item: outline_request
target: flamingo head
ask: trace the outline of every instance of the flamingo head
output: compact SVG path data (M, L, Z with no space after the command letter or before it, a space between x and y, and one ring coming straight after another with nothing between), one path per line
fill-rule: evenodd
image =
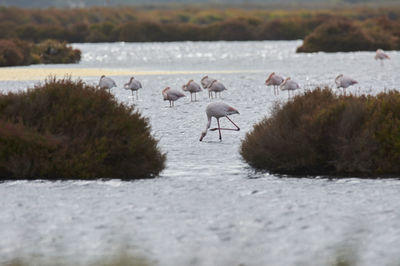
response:
M201 79L201 83L204 89L205 88L206 88L208 84L209 83L205 80L208 79L208 76L206 76Z
M228 116L229 115L236 114L240 114L238 110L232 107L229 107L227 111Z
M189 80L187 84L183 85L182 88L184 91L187 91L187 89L191 82L193 82L192 78L191 80Z
M207 132L208 131L203 131L201 134L201 136L199 140L200 141L202 141L205 136L206 136Z
M268 84L271 80L272 78L275 74L275 72L272 72L268 77L266 81L264 82L267 84L268 86Z
M265 82L266 85L269 85L270 80L271 82L272 77L275 73L273 71L268 77Z
M166 87L162 92L164 100L168 100L168 96L167 92L170 88L171 87Z
M281 83L280 87L281 87L282 89L283 85L284 87L287 82L288 81L292 78L288 77Z
M341 84L340 80L343 76L343 74L338 75L335 79L335 82L337 86L337 88L339 88Z
M103 75L99 78L102 79L106 76L104 75Z

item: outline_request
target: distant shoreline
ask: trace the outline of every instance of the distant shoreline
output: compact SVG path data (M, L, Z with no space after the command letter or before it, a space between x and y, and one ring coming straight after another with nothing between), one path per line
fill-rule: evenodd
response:
M155 5L151 5L136 7L115 7L109 8L101 7L70 9L49 8L45 9L0 8L0 39L17 39L37 43L50 39L70 43L125 42L162 42L185 41L235 41L280 40L304 40L305 46L298 52L311 52L324 51L328 52L363 51L372 51L378 48L389 50L400 50L400 4L396 5L356 4L358 5L328 5L323 8L316 5L307 9L307 5L295 8L254 8L250 5L245 8L215 6L214 8L187 5L182 6L172 5L165 9ZM343 29L349 39L344 40L341 36Z

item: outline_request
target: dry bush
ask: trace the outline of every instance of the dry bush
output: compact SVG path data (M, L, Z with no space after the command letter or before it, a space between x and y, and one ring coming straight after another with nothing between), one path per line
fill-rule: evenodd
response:
M371 50L373 40L366 34L362 30L359 26L348 20L333 20L323 24L318 27L304 39L303 45L298 48L296 52L316 52L318 51L331 52L344 51L342 52L365 50Z
M134 106L129 107L117 102L113 96L106 92L87 85L80 81L75 82L69 79L57 80L51 77L45 84L21 93L4 95L0 96L0 120L5 125L0 132L0 150L1 158L0 177L4 179L80 179L115 178L125 179L148 178L156 176L164 168L165 156L157 149L157 141L151 136L148 121L135 111ZM17 169L20 164L26 164L23 171Z
M318 88L311 92L306 92L303 96L298 96L283 106L276 105L270 118L266 118L255 126L253 131L247 135L241 146L241 153L243 157L249 164L258 169L263 169L277 173L303 175L315 175L322 174L342 176L352 175L359 176L382 176L400 174L400 96L398 92L383 93L376 96L336 96L329 88L322 89Z
M35 55L40 58L40 63L47 64L55 64L64 63L62 64L71 63L78 63L81 58L81 53L79 49L74 49L68 45L64 42L60 42L55 40L46 40L34 46L32 50L33 55Z
M24 61L24 56L22 52L13 41L9 40L0 40L0 66L11 66L22 65Z
M41 63L46 64L69 63L76 63L80 61L81 53L79 49L73 49L64 42L60 42L55 40L47 40L38 44L34 44L30 42L15 39L13 40L0 40L0 66L13 66L35 64Z

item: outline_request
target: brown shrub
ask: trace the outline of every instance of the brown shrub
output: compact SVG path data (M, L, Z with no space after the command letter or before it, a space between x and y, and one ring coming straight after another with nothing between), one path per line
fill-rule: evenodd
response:
M20 49L14 41L10 40L0 40L0 66L12 66L23 65L25 61L24 55L24 51Z
M66 44L65 42L61 42L54 40L47 40L34 46L32 53L37 55L40 59L40 63L47 64L72 63L76 63L80 61L81 55L80 50L74 49Z
M363 32L361 28L350 21L342 20L332 20L321 25L305 38L302 46L298 47L297 52L318 52L316 51L333 52L341 51L345 52L350 51L369 50L371 49L373 40Z
M202 39L217 40L235 41L246 40L254 40L253 31L254 33L253 27L247 20L240 18L238 19L232 19L222 22L212 24L206 27L203 33Z
M255 126L253 131L247 134L241 146L241 154L246 161L255 168L267 170L276 173L303 175L315 175L322 174L342 176L380 176L400 174L400 93L396 92L384 93L375 96L336 96L328 88L322 89L318 88L311 92L307 92L282 106L276 106L270 118L266 118Z
M0 120L3 126L0 132L0 178L7 179L82 179L115 178L125 179L150 178L156 176L164 168L165 156L157 149L157 141L151 136L148 121L135 111L134 106L129 107L117 102L113 96L106 92L87 85L80 81L73 82L69 79L57 80L51 77L44 85L16 94L0 95Z

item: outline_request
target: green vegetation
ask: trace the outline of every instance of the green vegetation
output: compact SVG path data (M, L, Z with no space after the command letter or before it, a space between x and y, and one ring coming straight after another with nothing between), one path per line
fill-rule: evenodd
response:
M315 51L372 50L378 47L385 49L400 49L400 5L382 7L372 6L368 7L355 5L342 7L320 8L272 9L266 6L255 8L202 8L198 5L181 7L177 6L168 6L164 8L151 7L120 7L106 8L102 7L71 9L38 9L0 8L0 39L7 39L15 38L37 43L48 39L70 42L113 42L117 41L138 42L167 41L204 41L227 40L286 40L305 39L305 44L299 51ZM342 31L348 34L344 37Z
M323 89L318 88L313 91L307 92L282 106L276 105L270 118L266 118L256 125L253 131L247 135L241 146L241 155L252 166L258 169L267 170L274 173L300 175L323 175L373 177L383 177L400 174L400 93L396 91L380 94L376 96L337 96L328 88Z
M104 91L88 85L80 81L73 81L69 78L58 80L50 77L44 84L28 91L15 94L0 95L0 179L4 180L21 179L83 179L116 178L127 180L155 177L164 168L165 156L157 149L157 141L151 136L148 121L131 107L118 103L112 95Z
M64 42L52 40L47 40L37 44L31 42L13 39L15 40L0 40L0 66L12 66L36 64L45 64L68 63L76 63L80 61L81 53L78 49L73 49Z

